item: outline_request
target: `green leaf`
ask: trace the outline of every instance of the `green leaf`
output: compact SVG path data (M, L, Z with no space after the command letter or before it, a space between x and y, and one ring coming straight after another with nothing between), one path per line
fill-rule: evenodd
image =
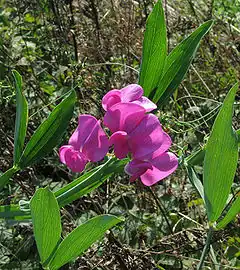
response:
M232 127L233 104L235 99L235 95L238 89L238 84L235 84L230 90L223 103L221 110L216 118L209 138L206 146L204 162L204 172L203 176L204 182L204 194L207 210L208 218L210 222L215 222L220 216L225 206L233 181L237 166L238 158L238 139L236 133Z
M73 113L76 96L74 91L57 106L55 108L46 120L40 125L36 131L32 136L26 147L22 156L19 163L20 168L25 168L46 155L58 144L61 138L66 130Z
M164 66L167 53L167 41L166 26L165 22L164 13L161 0L159 0L153 9L147 20L145 33L144 35L143 48L141 68L140 71L139 84L143 87L145 96L149 96L154 89L158 86L158 83L162 75L163 68Z
M194 187L195 187L202 199L204 200L204 192L202 183L197 176L195 172L194 168L193 168L189 166L185 167L187 168L187 172L188 172L189 179Z
M0 206L0 218L3 218L9 220L13 220L20 221L24 220L31 219L30 210L28 211L22 211L19 206L20 205L3 205L5 206Z
M194 31L190 36L185 39L176 47L175 47L167 57L166 62L161 80L159 82L158 87L153 98L153 102L157 103L161 105L170 97L177 88L183 79L194 57L200 42L203 37L210 29L212 27L213 21L207 21Z
M124 167L129 160L129 159L118 160L117 158L110 158L107 162L85 173L81 176L57 191L54 194L58 202L60 208L87 194L98 187L108 179L114 174L118 173L123 171ZM15 213L18 215L20 212L24 218L24 213L22 211L24 208L24 212L28 211L28 204L25 202L25 206L20 208L17 204L16 206L19 212L19 213ZM15 219L15 216L10 214L5 216L0 212L0 218L4 218Z
M110 158L106 163L86 173L73 181L56 192L55 191L55 195L61 208L84 195L88 194L99 186L109 178L113 174L123 170L124 167L129 160L127 159L119 160L115 158Z
M8 183L10 179L14 174L15 173L20 170L18 169L20 168L18 168L14 166L8 170L0 176L0 190Z
M217 224L216 228L218 229L222 229L230 222L236 217L236 215L240 213L240 196L238 195L239 196L235 199L227 213L221 221Z
M14 164L17 164L19 160L23 150L27 127L28 119L28 105L26 99L23 94L22 91L22 78L20 74L15 70L13 70L13 75L15 79L16 91L16 109L17 107L15 124L14 143Z
M75 259L76 257L80 255L86 250L95 242L103 237L106 231L120 222L124 221L112 215L101 215L91 219L79 226L68 235L61 243L56 251L55 255L49 265L50 270L57 270L62 266L70 261Z
M30 206L32 218L34 234L38 250L41 260L42 264L47 260L56 249L59 243L61 236L61 223L60 212L58 204L56 199L53 193L48 188L41 188L37 190L30 202Z

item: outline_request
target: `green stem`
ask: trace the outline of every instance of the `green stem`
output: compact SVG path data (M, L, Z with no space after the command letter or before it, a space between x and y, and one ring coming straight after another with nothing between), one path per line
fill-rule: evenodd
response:
M201 270L204 264L205 259L209 252L211 241L213 233L213 227L210 227L208 231L206 242L201 256L200 261L197 267L197 270Z
M161 202L151 188L151 186L149 189L156 203L162 214L164 218L171 233L172 235L173 233L173 231L171 226L168 220L168 218L166 214L166 210L162 203Z

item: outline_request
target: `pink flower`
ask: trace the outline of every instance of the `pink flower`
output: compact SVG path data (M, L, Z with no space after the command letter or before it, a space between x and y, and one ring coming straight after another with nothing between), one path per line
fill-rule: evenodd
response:
M143 96L143 90L141 86L136 84L131 84L119 90L115 89L110 91L103 97L102 102L102 106L105 111L109 110L115 104L123 102L123 103L127 103L129 102L137 104L141 106L145 109L146 112L150 112L158 107L151 101L146 97Z
M110 130L113 134L111 135L109 143L114 146L115 155L120 159L125 158L130 151L132 155L133 160L128 163L125 167L125 172L131 176L130 181L135 181L139 176L144 185L151 186L174 172L178 166L178 159L173 153L167 152L171 145L172 141L168 134L164 132L158 119L154 114L145 114L145 109L140 105L133 103L125 103L121 102L113 105L108 109L104 117L104 123Z
M90 161L95 162L99 161L104 158L104 157L108 151L109 145L108 137L107 137L100 124L100 119L98 122L95 117L88 115L80 115L78 121L78 126L72 135L69 140L69 144L61 147L59 151L60 158L61 162L65 164L74 172L80 172L84 170L86 164Z
M164 152L164 153L160 150L159 150L155 152L150 156L146 157L141 160L138 159L134 159L128 163L125 167L125 172L129 175L131 176L130 181L132 182L136 180L139 176L143 184L147 186L151 186L155 184L161 180L165 178L171 174L177 169L178 165L178 160L176 156L172 153L170 152Z
M145 110L139 105L132 103L117 103L110 108L106 113L104 117L104 123L113 133L110 138L110 145L114 145L114 151L116 156L120 159L125 158L130 151L134 159L140 159L145 156L151 154L157 150L161 150L162 153L168 150L171 144L171 138L163 131L159 121L155 115L151 114L145 114Z

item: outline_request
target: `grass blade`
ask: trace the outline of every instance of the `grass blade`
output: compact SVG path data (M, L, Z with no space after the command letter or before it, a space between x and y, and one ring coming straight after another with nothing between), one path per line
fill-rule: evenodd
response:
M16 96L16 118L15 122L14 143L14 164L17 164L19 160L23 150L27 127L28 119L28 104L22 92L22 78L20 74L15 70L13 70L13 75L15 80Z
M59 246L52 260L49 265L49 268L52 270L58 269L65 264L79 256L95 242L103 237L106 231L120 222L124 221L112 215L101 215L91 219L79 226L68 235L62 242Z
M238 196L232 204L226 215L224 217L217 225L216 228L218 229L222 229L235 218L238 213L240 213L240 197L238 194Z
M159 0L153 9L147 20L146 27L143 44L142 60L139 79L139 84L143 87L145 96L149 96L154 89L156 88L161 77L164 66L167 53L166 23L165 22L164 13L161 0Z
M206 148L204 162L204 171L203 175L204 181L204 194L207 210L208 217L209 221L214 222L219 218L223 210L230 192L231 185L232 185L237 166L238 158L238 139L236 133L232 127L232 123L233 105L238 88L238 84L235 84L231 89L225 99L218 115L215 120L210 137L209 137Z
M30 206L32 218L34 234L38 250L42 264L46 261L56 248L60 240L61 234L61 223L60 212L58 204L56 199L53 193L47 188L39 188L36 192L30 202Z
M203 37L210 29L212 27L213 21L207 21L198 28L188 37L181 42L178 46L174 48L168 56L167 56L162 78L159 82L158 87L153 98L153 102L157 103L161 105L170 97L177 88L183 79L194 57L200 42Z
M70 95L63 100L52 112L46 120L40 125L36 131L32 136L26 147L22 156L19 163L20 168L24 168L30 165L52 151L52 150L58 143L66 130L73 113L76 96L74 90Z

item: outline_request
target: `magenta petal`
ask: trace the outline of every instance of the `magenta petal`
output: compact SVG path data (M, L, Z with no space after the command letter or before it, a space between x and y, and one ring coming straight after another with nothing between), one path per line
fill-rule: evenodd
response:
M141 98L143 94L143 90L141 86L136 84L131 84L121 89L121 98L122 102L131 102L137 100Z
M75 150L79 150L82 151L83 146L89 135L94 128L97 122L97 119L94 117L90 115L80 115L78 121L78 126L77 128L72 135L69 140L69 144L73 146Z
M104 158L108 151L109 145L108 137L107 137L100 124L100 120L98 120L92 130L87 127L89 136L88 137L84 143L84 145L82 151L83 153L90 161L95 162L99 161Z
M149 112L157 108L156 104L151 101L146 97L142 96L144 97L142 97L139 99L135 101L132 102L139 105L140 105L147 111L145 112Z
M126 132L122 131L118 131L114 133L113 133L111 137L110 138L110 142L109 140L110 145L114 144L114 152L116 157L120 159L126 157L129 151L128 142L128 136Z
M65 155L68 150L69 152L69 149L73 149L73 146L69 145L65 145L63 146L59 149L59 153L60 161L64 164L66 164Z
M149 114L144 116L144 117L137 127L129 134L129 145L134 158L136 159L140 159L144 160L148 159L152 157L152 153L158 150L158 155L163 153L167 151L171 144L171 138L163 131L160 123L157 117L153 114Z
M152 168L152 165L148 162L143 161L134 159L136 160L134 160L131 161L127 164L126 165L124 169L127 174L131 176L130 181L131 182L135 181L135 180L147 171L147 170Z
M104 125L106 125L110 130L113 133L117 131L124 131L128 133L132 131L140 122L143 118L145 114L145 112L144 108L139 105L131 103L119 103L114 105L113 105L106 113L104 117Z
M163 154L159 156L158 156L151 161L152 166L153 166L151 170L150 169L148 170L143 174L140 177L143 184L147 186L151 186L155 184L161 180L165 178L171 174L177 169L178 165L178 160L176 156L172 153L171 152L167 152Z
M79 151L75 150L70 146L62 146L59 151L60 155L60 160L65 164L74 172L82 172L84 169L88 161L84 154Z
M121 102L121 91L119 90L115 90L115 89L110 91L105 95L104 96L102 100L102 106L105 111L106 111L112 106L117 103Z

